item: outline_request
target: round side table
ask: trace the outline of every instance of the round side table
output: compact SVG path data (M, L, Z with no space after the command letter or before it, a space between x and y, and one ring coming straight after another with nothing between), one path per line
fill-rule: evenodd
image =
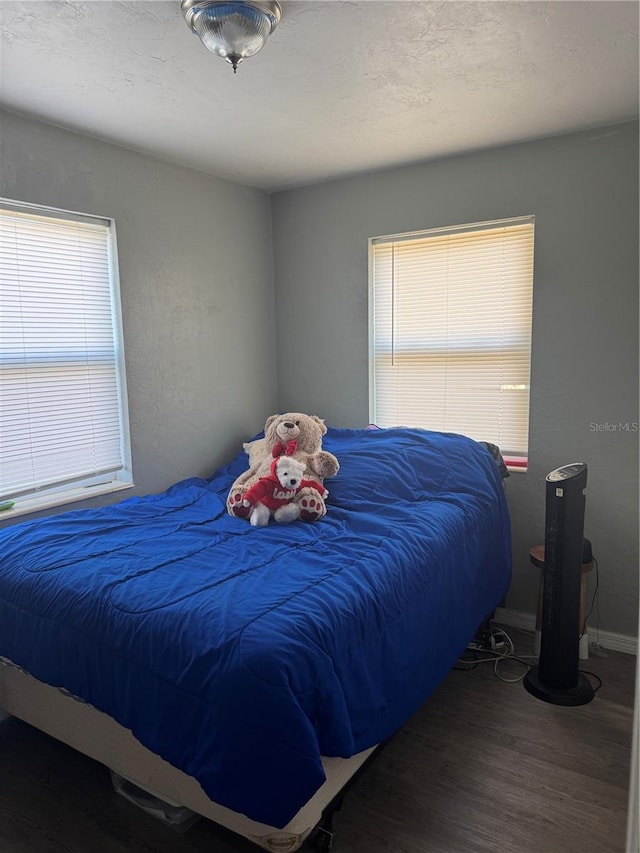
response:
M538 596L534 642L534 655L539 656L540 651L542 619L544 572L544 545L539 545L531 548L529 554L530 562L540 570ZM586 622L587 616L587 604L586 575L593 569L593 561L582 564L579 613L580 639L579 644L579 660L587 660L589 656L589 650L588 631Z

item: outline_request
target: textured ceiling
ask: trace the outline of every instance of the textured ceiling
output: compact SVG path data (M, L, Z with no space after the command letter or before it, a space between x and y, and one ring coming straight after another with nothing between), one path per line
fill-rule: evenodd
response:
M1 0L0 102L7 108L248 185L273 190L450 154L622 121L638 115L638 4L634 2L494 2L370 0L366 2L284 0L282 21L262 52L241 64L235 76L227 63L208 53L182 20L178 0L148 2Z

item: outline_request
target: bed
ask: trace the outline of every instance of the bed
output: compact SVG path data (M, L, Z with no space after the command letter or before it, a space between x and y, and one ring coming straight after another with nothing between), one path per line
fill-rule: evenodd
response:
M487 448L463 436L402 428L385 430L329 429L322 444L340 459L340 473L329 482L328 515L320 522L254 528L224 511L228 486L247 465L244 453L206 479L186 479L158 495L129 499L109 507L69 512L0 530L0 707L78 748L137 783L219 822L270 850L296 850L316 824L324 808L379 744L392 736L437 687L481 623L504 597L511 577L510 525L499 467Z

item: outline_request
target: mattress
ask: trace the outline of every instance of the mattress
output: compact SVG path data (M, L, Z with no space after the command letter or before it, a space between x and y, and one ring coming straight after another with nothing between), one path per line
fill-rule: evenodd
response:
M144 746L196 780L210 799L263 824L283 828L325 782L321 755L348 758L391 736L436 688L483 619L502 600L510 580L510 529L499 469L487 449L463 436L408 430L329 430L323 445L340 459L341 472L329 482L328 514L322 521L255 528L226 514L224 503L231 482L247 465L243 453L208 479L188 479L157 495L130 499L109 507L71 512L18 525L0 532L0 653L44 683L62 688L112 717Z

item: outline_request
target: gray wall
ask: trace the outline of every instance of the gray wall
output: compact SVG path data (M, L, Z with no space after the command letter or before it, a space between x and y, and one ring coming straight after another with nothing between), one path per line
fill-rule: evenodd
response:
M335 425L358 426L368 422L367 238L382 234L533 213L536 217L534 320L529 473L512 475L508 487L514 534L514 580L507 604L514 609L535 610L537 575L528 562L528 547L543 540L545 473L566 462L584 459L590 468L586 528L600 562L601 629L636 634L638 569L638 433L593 429L590 425L638 422L638 127L635 123L489 151L291 191L273 196L277 323L274 312L270 201L267 195L6 112L0 114L0 194L10 198L113 217L117 227L136 494L155 492L184 477L206 473L236 453L240 442L273 411L292 409L318 413ZM121 493L92 503L122 499Z
M535 611L538 573L528 563L528 548L544 541L544 477L553 467L579 460L589 463L586 532L600 561L600 628L633 636L637 631L638 573L638 432L594 430L592 425L638 422L638 124L630 123L282 192L273 197L273 213L278 355L279 410L315 411L334 425L361 426L368 422L368 328L367 239L378 235L531 214L536 216L534 307L529 472L511 475L508 488L514 535L514 579L506 605L516 610Z
M7 112L0 113L0 196L115 218L117 234L135 490L85 502L81 506L121 500L125 495L157 492L181 478L206 474L238 452L241 443L275 410L277 393L271 219L269 195Z

